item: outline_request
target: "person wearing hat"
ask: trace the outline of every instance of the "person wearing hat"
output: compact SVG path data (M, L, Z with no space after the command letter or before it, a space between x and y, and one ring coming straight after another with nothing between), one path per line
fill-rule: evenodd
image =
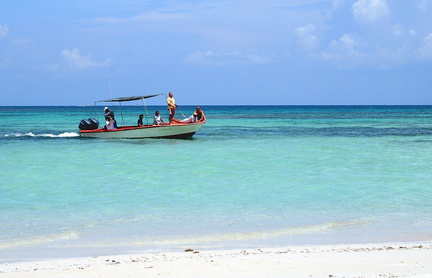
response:
M117 128L117 124L115 119L114 112L107 107L104 108L105 115L105 119L108 121L110 119L112 119L114 126L114 128Z

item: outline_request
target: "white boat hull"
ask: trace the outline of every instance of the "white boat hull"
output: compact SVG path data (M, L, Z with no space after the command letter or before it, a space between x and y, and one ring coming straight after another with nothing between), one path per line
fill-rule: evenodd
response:
M127 126L112 130L99 129L93 130L81 130L79 133L81 137L86 138L93 138L116 139L129 139L152 138L189 138L193 136L206 122L196 122L194 123L176 123L169 125L148 125L140 127L136 126Z

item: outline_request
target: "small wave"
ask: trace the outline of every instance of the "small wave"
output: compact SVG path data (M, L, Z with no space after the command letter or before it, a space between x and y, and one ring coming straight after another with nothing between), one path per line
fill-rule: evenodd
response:
M307 226L285 228L274 230L261 231L241 233L233 233L209 235L187 238L183 238L167 240L161 240L157 242L160 244L166 244L170 245L175 244L191 244L199 242L233 241L238 240L249 240L274 238L282 236L293 235L300 235L317 233L326 232L343 228L349 226L354 226L364 224L366 221L358 220L350 220L352 221L338 222L330 222ZM136 242L137 245L147 245L155 242Z
M193 235L177 238L153 238L146 241L136 240L138 241L132 241L128 240L128 244L140 246L165 245L165 246L180 245L185 245L201 243L219 242L224 241L238 241L276 238L281 236L300 235L322 233L345 228L345 227L361 225L366 223L368 221L360 220L349 220L351 221L337 222L330 222L313 225L285 228L273 230L269 230L250 232L228 233L201 235L202 236ZM0 249L30 245L40 244L54 241L78 239L80 235L76 232L71 231L63 234L29 238L7 244L0 244ZM83 242L73 245L77 247L120 247L124 245L124 243L118 242L100 242L82 243ZM87 227L92 227L95 225L90 225Z
M31 132L27 132L29 133L23 133L7 134L3 136L8 137L32 137L51 138L64 138L79 137L79 134L74 132L65 132L57 135L55 134L44 133L42 134L35 134Z
M74 231L69 231L58 234L48 235L46 235L23 238L0 244L0 250L2 249L18 247L33 245L41 244L46 243L58 241L71 240L78 239L80 236L78 232Z

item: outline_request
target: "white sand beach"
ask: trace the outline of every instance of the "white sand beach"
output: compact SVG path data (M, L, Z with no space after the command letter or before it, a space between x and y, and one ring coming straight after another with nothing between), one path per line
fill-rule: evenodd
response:
M167 252L95 257L89 257L8 263L0 264L0 277L137 277L423 277L432 277L432 242L422 242L420 243L402 243L349 245L299 246L280 248L205 251L188 249L181 252Z

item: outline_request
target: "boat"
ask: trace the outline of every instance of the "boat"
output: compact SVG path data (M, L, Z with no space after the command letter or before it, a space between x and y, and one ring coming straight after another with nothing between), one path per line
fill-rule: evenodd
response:
M158 125L149 124L141 126L118 126L117 128L109 130L103 127L99 127L99 122L94 118L82 119L79 126L80 130L79 133L80 137L85 138L121 139L161 138L171 138L180 139L191 138L206 122L206 120L197 121L193 122L176 120L175 122ZM116 102L120 103L133 101L142 100L145 111L145 115L147 115L147 108L143 100L165 94L154 94L154 95L122 97L105 100L95 101L95 104L105 102Z

